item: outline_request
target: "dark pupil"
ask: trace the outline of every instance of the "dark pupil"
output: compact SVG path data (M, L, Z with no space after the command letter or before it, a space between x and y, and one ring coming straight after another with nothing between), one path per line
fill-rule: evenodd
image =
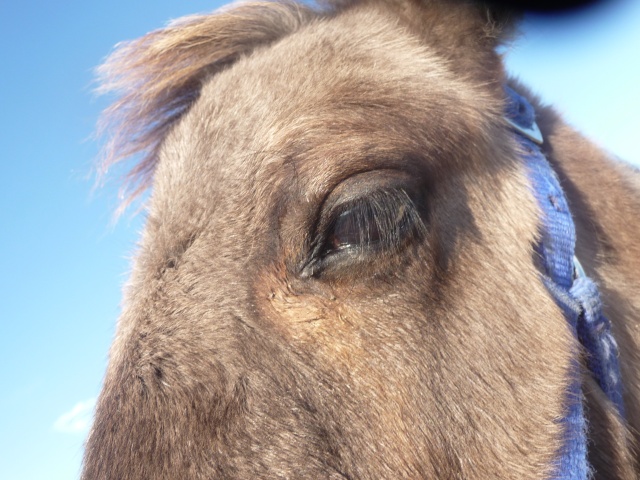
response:
M381 242L382 233L377 221L373 218L358 209L353 209L341 213L334 223L331 235L329 236L328 245L329 250L338 250L346 248L375 244Z

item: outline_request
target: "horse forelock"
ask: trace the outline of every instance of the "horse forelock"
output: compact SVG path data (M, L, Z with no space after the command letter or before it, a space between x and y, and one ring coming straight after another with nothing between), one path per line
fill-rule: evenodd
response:
M113 166L129 160L133 163L125 177L120 193L122 201L120 212L150 186L158 159L158 151L166 135L199 96L203 80L259 46L271 43L295 31L318 14L311 9L293 2L259 2L243 4L209 14L189 16L172 22L165 28L151 32L136 40L121 43L97 70L99 94L114 94L118 97L103 113L98 125L98 135L106 138L98 171L98 179L102 179Z

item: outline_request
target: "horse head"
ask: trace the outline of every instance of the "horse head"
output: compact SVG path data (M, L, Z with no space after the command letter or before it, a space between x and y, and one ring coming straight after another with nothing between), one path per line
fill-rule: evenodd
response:
M146 221L86 451L83 479L200 478L316 478L349 479L412 478L547 478L553 474L562 442L568 390L581 348L540 275L540 210L521 159L521 149L505 119L505 83L527 92L506 77L496 48L511 36L514 24L508 13L461 2L353 1L318 11L293 3L243 4L208 15L189 17L119 48L102 68L104 89L121 94L106 115L112 134L106 161L115 163L135 153L141 158L132 171L134 193L151 186ZM604 448L623 478L633 478L630 436L606 398L592 402L611 438ZM548 157L556 159L574 143L600 162L602 155L529 96L537 110ZM638 394L638 373L622 365L630 380L629 395ZM590 257L584 268L594 271Z

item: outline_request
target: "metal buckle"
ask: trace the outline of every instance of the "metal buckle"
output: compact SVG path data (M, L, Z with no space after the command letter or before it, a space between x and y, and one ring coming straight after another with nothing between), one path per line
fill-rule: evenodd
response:
M574 280L581 278L586 277L586 274L580 262L576 256L574 255L573 259L574 269Z
M526 128L518 124L506 117L504 117L508 124L519 133L525 137L538 145L542 145L544 142L543 137L539 128L535 122L533 122L530 128Z

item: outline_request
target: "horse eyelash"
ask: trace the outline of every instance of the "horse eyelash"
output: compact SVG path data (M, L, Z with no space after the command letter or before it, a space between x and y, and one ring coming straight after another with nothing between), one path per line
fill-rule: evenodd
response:
M350 260L364 259L366 255L373 252L398 251L408 242L422 237L427 230L421 214L421 206L403 189L397 189L383 189L375 191L359 198L334 206L331 213L325 216L326 220L320 222L308 257L300 266L298 271L301 278L315 277L331 266ZM350 211L356 211L360 218L367 222L375 221L383 237L375 245L370 243L336 250L329 248L329 238L340 215ZM402 218L397 217L402 214Z
M404 189L394 189L392 190L378 190L368 195L349 202L336 208L336 212L324 231L323 249L322 253L325 257L334 253L338 253L342 250L358 253L363 253L374 248L393 250L398 249L406 239L413 234L424 232L425 227L416 205ZM353 212L351 220L357 222L354 229L362 235L355 245L336 250L328 247L329 238L334 231L341 216L349 213ZM372 232L372 228L382 236L372 242L370 238L363 238Z

